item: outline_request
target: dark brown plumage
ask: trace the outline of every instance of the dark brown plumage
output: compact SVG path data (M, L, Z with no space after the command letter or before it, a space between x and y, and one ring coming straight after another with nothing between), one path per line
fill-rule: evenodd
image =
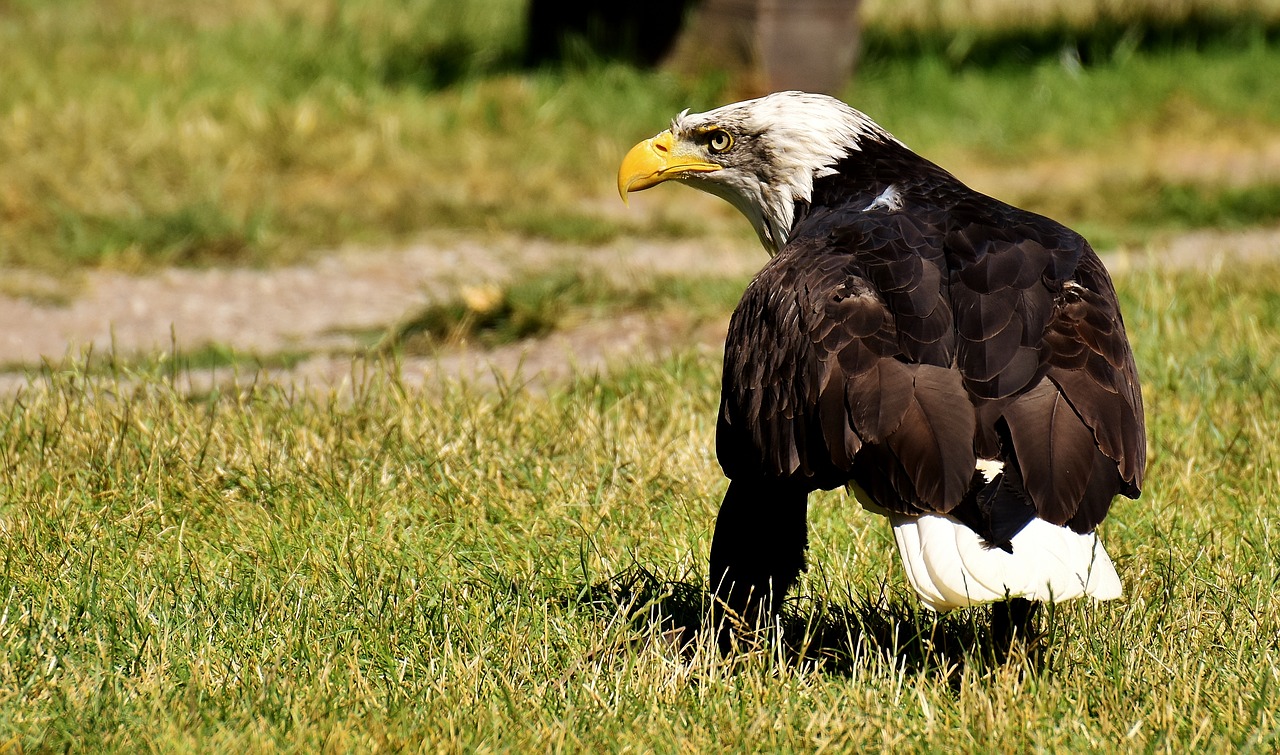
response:
M1105 514L1116 492L1137 496L1145 463L1144 425L1137 375L1112 286L1097 256L1083 238L1055 222L972 191L941 169L894 143L876 143L837 166L839 173L815 182L813 203L800 210L789 243L756 275L733 316L726 345L718 440L719 461L730 478L797 478L826 489L854 480L890 510L951 512L969 491L978 455L1019 458L1027 492L1039 517L1087 533ZM891 185L904 198L900 210L863 210ZM866 446L875 446L874 465L858 463ZM1094 474L1107 482L1089 486Z
M811 190L786 211L765 206L757 226L766 245L777 240L773 226L786 227L785 241L749 285L730 323L726 344L717 443L718 458L731 483L717 523L711 558L711 583L730 610L750 613L756 605L773 608L803 568L805 500L809 491L853 484L877 507L909 519L928 513L945 514L978 534L986 547L1013 553L1012 539L1035 518L1087 535L1105 518L1115 494L1138 497L1147 460L1139 380L1112 284L1098 256L1082 237L1057 222L977 193L854 113L852 145L813 172ZM706 155L695 172L673 176L732 199L752 218L751 205L734 195L759 193L748 176L752 161L769 163L755 172L764 186L782 173L766 149L766 130L749 106L735 134L732 106L672 127L698 133L719 126L756 151L717 176L715 155ZM979 460L1003 466L994 477L978 471ZM788 113L786 102L770 105Z

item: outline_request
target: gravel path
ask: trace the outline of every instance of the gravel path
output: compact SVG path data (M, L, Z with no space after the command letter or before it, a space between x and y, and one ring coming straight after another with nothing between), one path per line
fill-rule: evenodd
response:
M0 391L11 391L27 383L27 367L77 356L87 347L124 354L150 353L176 346L187 353L212 343L263 357L288 351L313 355L290 369L267 370L270 379L319 388L338 386L351 378L353 364L371 332L388 327L431 302L452 297L459 287L506 280L512 276L571 265L621 277L677 273L746 277L765 260L755 244L696 241L625 242L588 249L509 239L446 238L396 252L339 252L321 257L314 264L267 270L207 270L173 269L142 277L103 271L86 271L68 301L56 301L60 283L24 273L0 271L7 293L0 293L0 322L7 324L0 336ZM443 374L482 380L518 373L525 379L553 379L644 354L659 354L694 343L718 350L726 324L707 326L673 314L651 315L631 313L614 320L589 322L542 338L489 350L461 349L404 362L405 379L412 384ZM1193 232L1147 252L1106 254L1109 267L1118 274L1141 265L1210 268L1227 260L1280 259L1280 228L1231 232ZM192 374L193 390L235 377L232 369Z

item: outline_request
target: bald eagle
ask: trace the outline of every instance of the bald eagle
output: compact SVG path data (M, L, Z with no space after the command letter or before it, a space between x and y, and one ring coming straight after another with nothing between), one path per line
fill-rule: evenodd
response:
M1137 499L1143 480L1146 452L1142 393L1113 285L1099 257L1079 234L1048 218L1006 204L967 187L945 170L917 155L867 116L832 97L784 91L702 113L680 112L667 130L634 146L623 160L617 181L622 197L672 179L723 198L747 216L771 258L751 281L730 321L724 358L716 453L730 483L717 517L710 554L711 587L721 607L744 617L768 617L806 566L808 493L818 489L850 488L863 507L889 519L908 580L924 606L939 612L998 600L999 605L1121 596L1121 582L1095 531L1117 494Z

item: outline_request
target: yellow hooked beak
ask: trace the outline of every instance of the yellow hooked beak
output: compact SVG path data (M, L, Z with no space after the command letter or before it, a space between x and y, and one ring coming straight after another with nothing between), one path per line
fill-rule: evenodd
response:
M646 189L665 181L691 173L703 173L721 170L723 166L708 162L694 149L682 143L678 143L669 129L634 146L623 159L618 176L618 191L625 204L627 193Z

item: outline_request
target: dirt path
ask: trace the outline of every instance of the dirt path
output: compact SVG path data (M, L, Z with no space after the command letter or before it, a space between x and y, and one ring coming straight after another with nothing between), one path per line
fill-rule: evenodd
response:
M266 370L269 379L323 389L347 382L371 332L384 329L431 302L452 296L458 287L506 280L512 276L570 265L620 277L678 273L746 277L765 260L755 244L695 241L626 242L588 249L509 239L488 240L444 238L396 252L341 252L321 257L315 264L267 270L168 270L146 277L99 271L85 272L66 301L58 301L60 282L0 271L5 286L0 296L0 391L12 391L27 383L29 367L79 355L85 347L128 355L178 348L187 354L212 344L263 357L287 352L311 355L290 368ZM517 373L530 380L553 379L643 355L658 355L693 344L719 349L726 324L705 325L676 314L651 315L631 313L614 320L588 322L543 338L493 349L460 349L404 362L405 379L420 384L442 374L484 380ZM1228 260L1280 259L1280 228L1227 233L1208 231L1185 235L1142 253L1105 254L1109 267L1118 274L1139 265L1211 268ZM191 374L193 391L236 377L236 370L221 368Z
M336 385L350 377L353 356L364 353L371 334L382 331L433 302L454 298L459 287L509 280L513 276L571 266L622 279L667 274L746 277L764 260L759 248L727 242L625 242L591 249L512 239L443 239L404 250L384 252L340 252L320 257L314 264L266 270L228 269L171 269L143 277L105 271L86 271L72 286L30 274L0 271L0 324L0 392L26 384L26 371L43 363L78 358L85 349L127 355L179 350L189 354L212 344L264 358L283 353L311 355L292 368L267 371L273 379L315 386ZM630 314L615 322L591 322L542 339L489 350L456 350L433 357L406 360L404 371L411 383L441 373L485 379L493 372L554 376L599 368L612 360L682 344L690 338L714 340L716 333L696 333L697 325L669 314L661 317ZM191 376L198 383L231 379L236 372L228 367Z

